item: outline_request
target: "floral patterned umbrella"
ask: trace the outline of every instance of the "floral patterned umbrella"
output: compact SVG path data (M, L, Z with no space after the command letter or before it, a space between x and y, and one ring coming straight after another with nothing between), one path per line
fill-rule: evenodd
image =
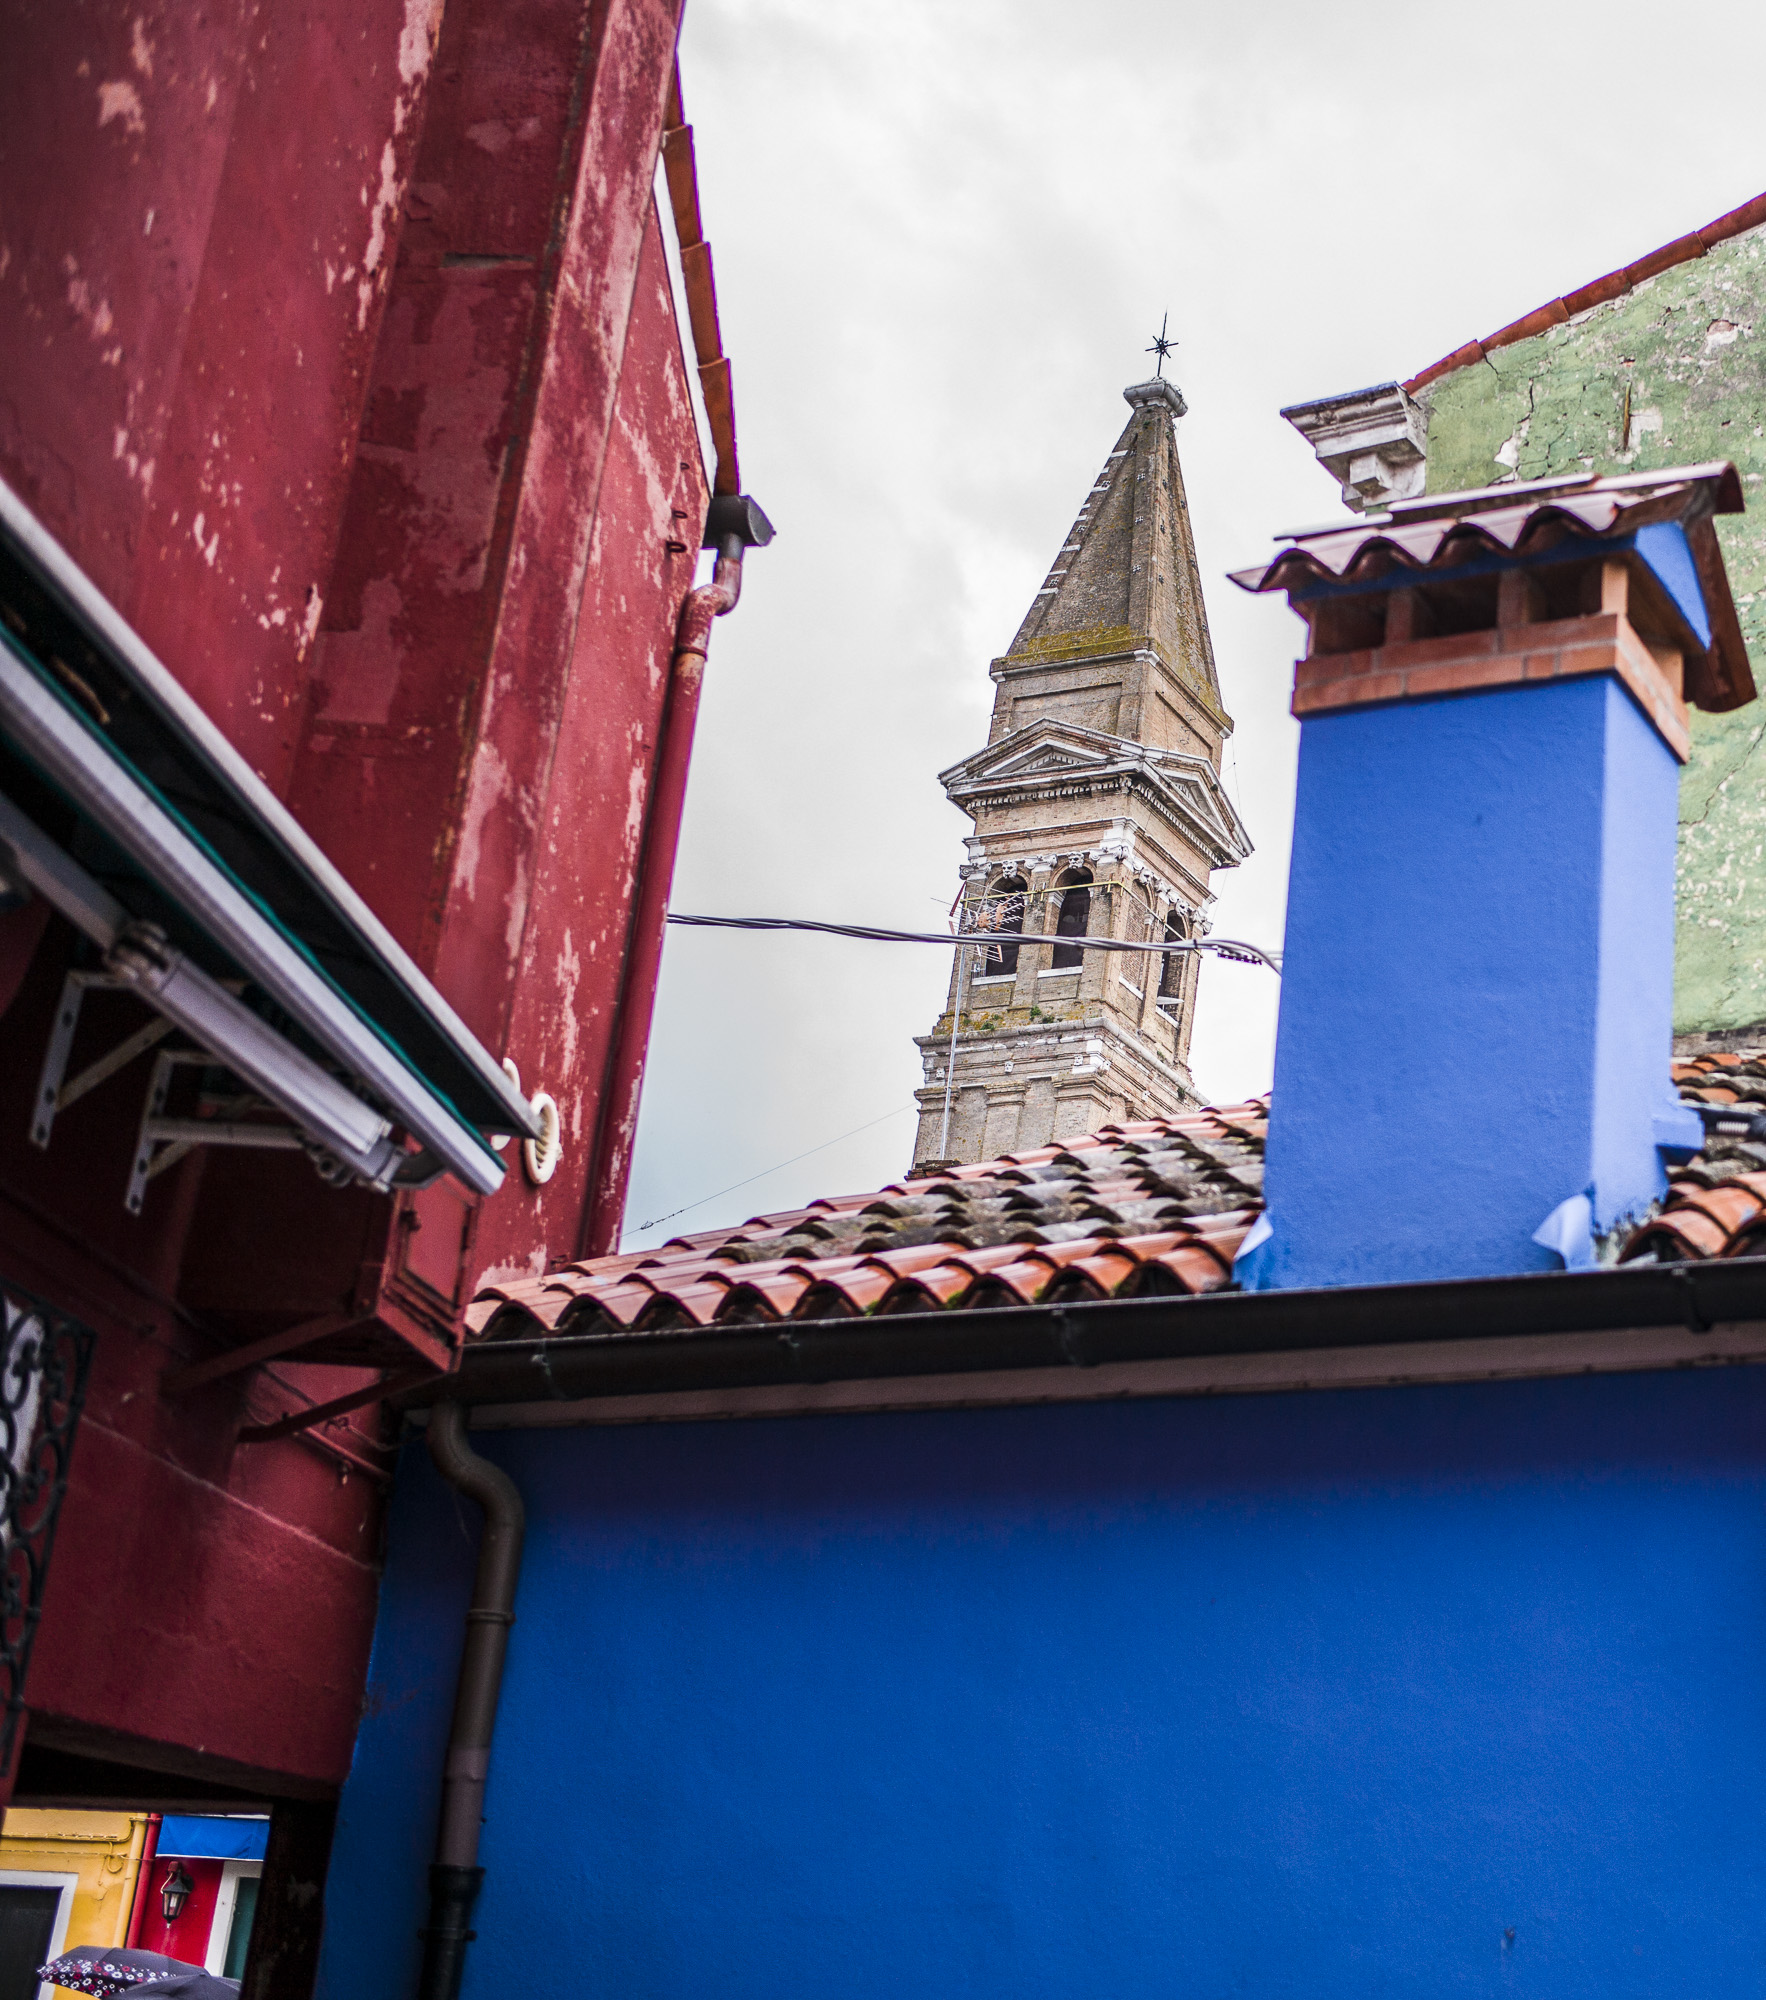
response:
M106 2000L138 1991L143 2000L237 2000L241 1982L212 1975L199 1966L158 1953L133 1949L88 1946L76 1948L38 1969L38 1977L74 1993L99 1996Z

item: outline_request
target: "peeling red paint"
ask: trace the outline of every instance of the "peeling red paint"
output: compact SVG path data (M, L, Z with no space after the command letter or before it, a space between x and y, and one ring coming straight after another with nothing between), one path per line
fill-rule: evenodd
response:
M12 9L0 103L0 308L8 367L0 402L0 467L268 780L284 785L306 687L309 593L323 589L343 507L379 312L323 283L324 266L366 265L375 226L362 202L408 159L420 126L429 20L439 0L364 0L327 20L237 4L208 13L162 5L110 12L45 5ZM392 242L380 215L383 263Z
M673 0L352 0L265 11L245 0L110 13L18 0L0 98L0 469L386 919L478 1035L560 1103L565 1155L543 1189L520 1170L475 1212L448 1188L400 1201L326 1188L290 1155L188 1160L152 1184L139 1218L120 1203L143 1077L136 1069L69 1110L47 1155L24 1142L35 1060L0 1067L0 1271L61 1301L99 1329L98 1362L28 1694L38 1736L168 1767L252 1771L270 1793L335 1786L347 1767L373 1614L382 1418L364 1408L309 1436L241 1448L237 1430L358 1387L358 1370L291 1363L167 1398L163 1375L339 1296L389 1317L422 1290L445 1321L449 1283L574 1255L630 940L632 904L677 611L691 583L708 494L652 189L678 22ZM40 1050L72 939L31 912L3 934L7 1037ZM128 1030L134 1001L95 999L76 1062Z
M448 16L396 280L374 373L339 565L330 582L292 802L483 1040L561 1104L567 1148L558 1174L540 1191L517 1174L483 1213L478 1256L498 1266L575 1253L598 1092L621 978L635 861L675 614L690 582L708 495L652 194L661 112L676 27L671 5L633 2L610 8L578 53L578 70L509 70L499 8L469 5ZM566 202L572 223L556 237L553 218Z

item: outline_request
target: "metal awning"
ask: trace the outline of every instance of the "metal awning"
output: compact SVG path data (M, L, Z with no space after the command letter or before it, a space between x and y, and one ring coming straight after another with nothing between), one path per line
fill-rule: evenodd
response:
M0 480L0 870L45 896L98 947L101 983L126 985L288 1118L299 1133L354 1177L381 1186L416 1183L445 1170L482 1194L500 1186L504 1168L486 1134L540 1135L536 1112L322 852L18 497Z

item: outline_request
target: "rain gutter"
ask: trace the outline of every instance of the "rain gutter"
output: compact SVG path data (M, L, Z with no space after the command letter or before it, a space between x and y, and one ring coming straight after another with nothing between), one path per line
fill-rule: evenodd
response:
M1420 1284L1262 1292L707 1327L702 1330L495 1339L467 1348L456 1373L425 1384L398 1400L408 1410L470 1404L478 1427L920 1407L1610 1372L1766 1360L1766 1257Z
M730 363L722 348L711 247L705 239L701 217L692 126L684 121L678 61L672 73L661 143L662 160L680 252L681 272L704 407L715 450L714 495L728 497L741 493Z

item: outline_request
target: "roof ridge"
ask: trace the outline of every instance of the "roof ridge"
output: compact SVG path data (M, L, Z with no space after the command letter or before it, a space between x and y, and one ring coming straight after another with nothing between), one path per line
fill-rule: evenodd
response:
M1401 384L1412 395L1444 376L1472 364L1497 349L1531 337L1592 307L1623 295L1648 278L1705 254L1717 245L1766 222L1766 193L1762 193L1707 225L1532 311L1481 340L1471 340Z

